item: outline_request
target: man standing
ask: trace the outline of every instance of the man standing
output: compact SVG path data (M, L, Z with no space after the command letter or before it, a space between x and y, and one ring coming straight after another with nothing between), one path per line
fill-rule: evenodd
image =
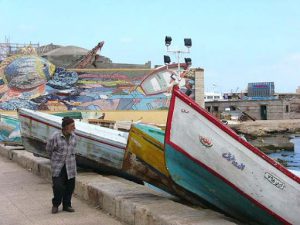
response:
M77 173L76 161L75 156L75 149L77 141L77 138L74 133L75 128L75 124L73 119L65 116L62 120L62 130L54 133L47 142L46 149L49 154L49 157L51 162L52 180L53 188L52 211L53 214L57 213L59 205L62 203L64 211L71 212L76 211L72 208L71 201L72 196L75 186L75 177Z

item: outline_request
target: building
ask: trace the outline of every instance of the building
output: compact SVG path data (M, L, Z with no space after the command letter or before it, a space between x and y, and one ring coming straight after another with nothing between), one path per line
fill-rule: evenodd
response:
M221 101L205 102L205 107L207 111L220 118L221 113L226 111L228 108L232 111L236 111L245 112L253 118L260 120L269 120L292 119L300 119L300 109L297 108L297 104L286 99L282 98L283 99L263 100L237 100ZM300 101L300 95L298 100Z
M244 93L244 95L239 98L214 101L205 101L205 107L207 111L220 118L222 112L224 112L229 109L234 112L244 112L253 118L260 120L270 120L293 119L300 119L300 93L292 94L274 94L274 82L262 82L258 83L248 83L248 93Z
M195 85L194 83L195 98L196 99L194 99L196 103L200 105L200 106L204 108L205 107L204 98L204 69L202 68L196 68L191 71L194 73Z
M37 49L39 48L39 44L35 44L31 43L27 44L11 43L7 41L6 43L0 43L0 62L7 58L8 57L17 54L24 54L24 51L26 51L30 50L32 52L30 53L38 54Z
M274 82L258 82L254 83L249 83L248 86L248 92L247 96L250 97L267 97L272 96L274 95L274 91L275 87Z
M221 93L209 92L205 92L204 96L204 100L205 102L210 101L216 101L223 100L223 97Z

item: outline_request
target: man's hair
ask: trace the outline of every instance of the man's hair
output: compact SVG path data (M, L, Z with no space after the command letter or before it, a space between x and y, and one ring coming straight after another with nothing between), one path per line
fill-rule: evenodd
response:
M74 123L74 119L73 119L69 117L64 117L62 120L62 128L63 128L70 124Z

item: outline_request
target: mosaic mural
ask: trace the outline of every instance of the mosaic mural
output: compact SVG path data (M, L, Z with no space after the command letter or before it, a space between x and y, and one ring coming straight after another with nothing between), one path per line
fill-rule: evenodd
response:
M63 68L57 68L48 61L40 57L31 55L23 56L22 55L9 58L0 64L0 110L15 110L21 107L37 110L64 111L65 110L154 110L167 109L169 102L171 89L177 78L174 75L178 68L175 64L168 67L165 66L150 70L128 69L107 69L99 70L87 73L67 71ZM180 66L182 79L176 80L184 93L187 88L191 89L189 94L193 98L193 89L188 86L193 86L194 74L185 72L185 63Z

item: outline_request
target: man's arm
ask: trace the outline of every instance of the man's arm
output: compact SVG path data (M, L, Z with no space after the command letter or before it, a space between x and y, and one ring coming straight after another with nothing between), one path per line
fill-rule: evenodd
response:
M47 140L46 148L46 152L47 150L50 159L51 159L53 151L54 145L54 140L53 136L51 137Z

